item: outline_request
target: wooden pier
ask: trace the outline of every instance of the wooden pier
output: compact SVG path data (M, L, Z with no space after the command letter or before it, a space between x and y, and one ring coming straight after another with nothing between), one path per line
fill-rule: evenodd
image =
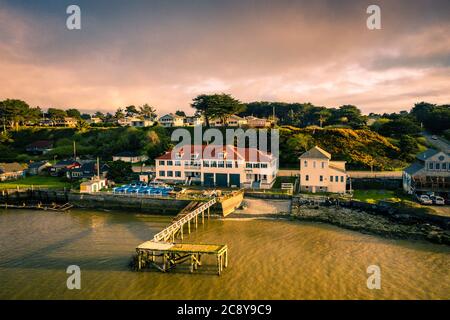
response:
M202 265L202 255L212 255L216 256L217 269L217 273L219 276L228 265L228 250L226 245L204 244L175 243L157 242L151 240L141 244L136 248L137 256L137 267L139 271L144 267L153 266L163 272L166 272L176 266L185 262L189 262L191 273L198 269L198 267Z
M170 225L158 233L153 237L153 242L165 242L169 241L174 242L176 237L179 236L181 240L183 240L184 226L187 225L187 230L189 234L191 231L191 222L197 230L198 226L199 218L200 217L202 223L204 223L205 215L209 218L210 214L210 207L216 203L216 197L205 203L193 201L175 217Z

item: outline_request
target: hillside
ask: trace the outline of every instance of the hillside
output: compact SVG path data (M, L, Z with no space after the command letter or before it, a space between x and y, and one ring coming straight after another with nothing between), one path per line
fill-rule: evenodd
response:
M327 128L311 127L302 129L289 126L280 127L280 156L282 165L293 166L298 166L298 156L313 146L318 145L332 154L334 160L340 160L347 161L347 167L351 169L370 169L371 165L378 170L392 170L402 168L408 164L400 159L401 152L400 148L384 137L375 132L365 129L356 130L344 128Z

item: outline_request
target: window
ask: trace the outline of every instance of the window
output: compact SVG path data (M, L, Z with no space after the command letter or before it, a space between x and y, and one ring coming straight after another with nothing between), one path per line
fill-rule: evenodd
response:
M159 161L159 165L165 165L165 161Z
M335 176L335 181L338 182L339 182L339 176Z
M210 165L209 161L203 161L203 166L206 167L210 167Z
M321 168L324 169L325 167L325 162L321 162Z
M173 171L167 171L167 176L169 177L173 177Z
M218 167L220 168L224 168L224 161L218 161Z
M333 176L330 176L330 182L333 182Z
M305 159L304 164L305 169L306 168L308 163Z
M313 161L313 168L316 168L316 161Z
M211 161L211 167L217 167L217 162L215 161Z
M162 177L166 176L165 175L165 171L159 171L159 175Z
M446 170L447 168L447 163L443 162L445 163L442 163L442 170Z
M341 182L344 182L344 176L341 176Z
M320 175L320 182L323 182L323 177L324 176Z
M429 164L429 169L432 170L434 169L434 165L431 161Z
M268 168L268 164L266 163L261 163L261 168Z
M309 181L309 175L306 175L305 178L306 181Z
M246 163L246 168L252 168L252 163Z
M227 169L228 168L232 168L233 166L233 162L231 161L227 161L226 164Z
M177 161L179 160L175 161L175 166L181 166L181 161Z
M260 163L254 163L253 166L253 168L260 168Z
M175 177L181 177L181 171L175 171Z
M435 168L436 170L440 170L440 163L436 163Z
M224 157L224 152L219 152L218 154L218 158L221 159L225 158Z
M167 164L168 166L172 166L173 165L173 161L169 160L168 159Z

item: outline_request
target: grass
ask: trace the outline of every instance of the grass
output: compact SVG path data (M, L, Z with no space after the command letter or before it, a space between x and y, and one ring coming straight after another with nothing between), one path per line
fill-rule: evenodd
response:
M296 177L286 176L278 176L273 186L273 189L281 189L281 184L284 183L290 183L294 184L295 182Z
M376 190L371 189L367 190L353 190L353 199L358 200L365 202L372 203L376 203L381 200L389 200L397 202L404 200L411 200L411 197L402 193L401 191L385 190Z
M36 187L51 189L61 189L65 187L70 189L71 184L67 182L61 181L61 179L57 177L43 176L32 176L24 178L17 180L0 182L0 189L16 189L17 187L22 188L31 188L31 186Z

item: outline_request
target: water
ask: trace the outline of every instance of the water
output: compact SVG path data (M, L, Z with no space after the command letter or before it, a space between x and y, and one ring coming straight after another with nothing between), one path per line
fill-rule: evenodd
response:
M450 299L450 247L414 241L389 240L320 224L274 220L212 220L190 235L185 241L212 243L226 243L229 247L229 268L220 276L205 273L189 274L184 270L165 274L155 271L134 272L129 269L128 264L136 246L151 237L169 222L171 218L129 213L82 211L63 213L20 211L0 211L0 299L7 299ZM68 290L66 286L66 267L73 264L81 266L82 290ZM382 274L381 290L368 290L366 284L366 267L372 264L380 265Z

